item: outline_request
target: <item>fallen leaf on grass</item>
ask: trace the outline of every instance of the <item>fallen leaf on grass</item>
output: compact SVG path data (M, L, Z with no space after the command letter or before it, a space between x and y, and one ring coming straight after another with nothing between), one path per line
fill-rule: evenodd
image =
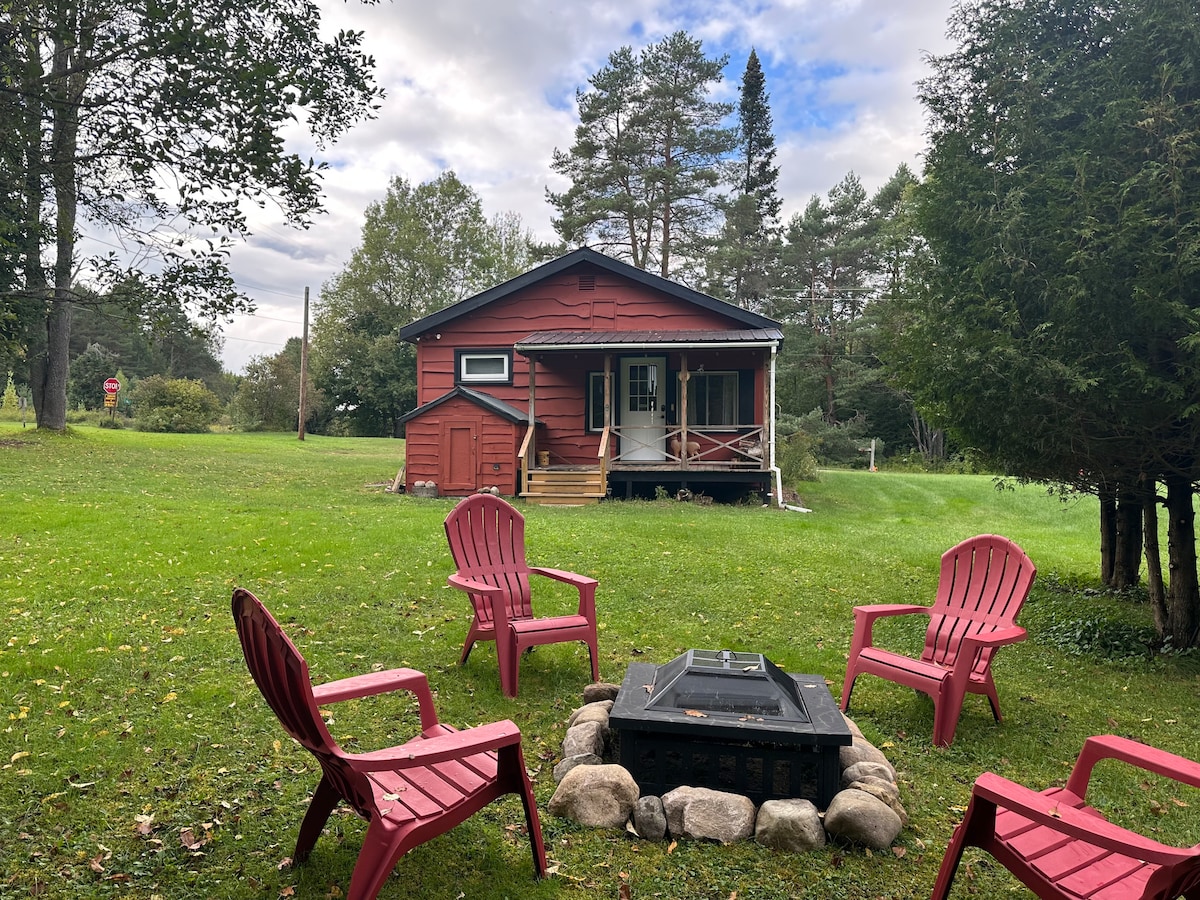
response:
M905 847L896 846L891 849L896 858L904 858L907 852Z
M153 814L140 814L135 816L135 829L138 834L144 836L149 836L153 831L152 823L154 818Z
M677 845L677 841L672 840L667 849L668 855L672 853L676 849Z
M206 833L199 837L196 836L194 830L190 827L182 827L179 834L181 844L187 849L193 851L198 850L208 842L210 836Z

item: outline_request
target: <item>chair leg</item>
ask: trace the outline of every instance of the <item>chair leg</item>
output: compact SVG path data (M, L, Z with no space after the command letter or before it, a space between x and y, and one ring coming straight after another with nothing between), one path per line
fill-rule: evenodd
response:
M965 692L962 687L948 679L943 685L941 690L934 698L934 717L933 740L934 745L940 747L949 747L953 741L961 713Z
M591 665L592 681L597 683L600 679L598 664L598 644L596 635L593 633L588 640L587 643Z
M844 681L841 697L840 707L843 712L848 712L850 707L850 701L851 695L857 675L852 673L851 667L848 667Z
M946 900L955 877L964 848L965 820L955 829L940 866L933 891L931 895L931 900Z
M510 746L499 749L500 767L511 769L516 783L513 788L520 794L524 809L535 873L535 877L539 879L545 877L547 866L544 843L537 806L531 783L525 770L519 746Z
M518 669L521 652L515 633L510 630L506 635L496 634L497 653L502 693L507 697L516 697L518 688Z
M295 863L301 863L309 856L330 815L339 802L340 794L331 784L326 776L323 776L315 791L301 825L293 855Z
M383 826L382 819L373 819L368 827L351 879L346 900L374 900L405 849L398 842L395 830Z
M995 721L998 722L1002 721L997 690L989 671L985 688L985 692L989 702Z

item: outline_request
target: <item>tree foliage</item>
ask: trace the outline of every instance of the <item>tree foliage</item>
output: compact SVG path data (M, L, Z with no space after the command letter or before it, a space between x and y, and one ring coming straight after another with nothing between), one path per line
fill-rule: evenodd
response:
M928 290L897 310L894 368L927 414L1011 472L1032 479L1061 482L1106 496L1133 495L1153 513L1157 484L1166 485L1171 586L1162 603L1161 632L1179 647L1200 640L1200 593L1197 584L1192 491L1200 474L1200 343L1196 339L1200 302L1200 233L1193 213L1200 203L1200 10L1185 0L1123 0L1109 4L974 0L958 5L951 26L959 48L932 61L934 73L920 88L931 124L926 179L917 192L916 217L929 246Z
M361 241L344 269L323 286L314 319L313 358L314 381L356 434L393 435L397 419L416 405L415 348L399 339L400 327L512 277L529 268L537 250L528 231L514 212L486 221L478 195L449 171L434 180L413 186L406 179L394 178L383 200L371 204L366 211Z
M256 357L248 363L231 405L231 414L234 425L245 430L289 431L298 429L298 405L299 401L302 342L300 338L290 338L282 351L273 355ZM315 390L310 383L306 396L307 416L306 430L314 430L314 423L322 421L327 413L327 405L321 392Z
M656 270L666 278L686 269L702 270L701 257L710 240L717 207L722 161L735 144L735 132L722 123L733 107L709 99L710 86L720 81L727 57L711 59L704 55L702 42L679 30L636 54L627 45L609 55L608 64L589 80L590 90L576 92L580 119L570 151L554 150L552 169L572 182L564 193L546 192L558 215L553 226L569 245L591 243L643 269Z
M732 195L726 200L724 226L708 257L709 291L720 298L755 311L762 311L767 304L780 250L779 219L782 203L778 190L779 167L774 163L776 153L772 122L764 75L756 52L751 50L743 76L737 113L737 145L728 166L728 177L734 187Z
M247 232L246 204L273 201L290 221L304 224L319 208L319 165L285 149L281 131L298 121L319 141L332 140L371 109L379 93L370 80L371 61L360 52L361 34L346 31L323 39L319 8L314 2L281 3L276 0L182 0L165 4L150 0L115 5L97 0L11 0L6 6L0 97L6 125L0 132L0 176L17 169L16 284L4 297L3 311L17 320L21 347L41 426L60 429L65 425L67 365L80 227L107 230L140 248L145 257L135 273L116 255L89 260L87 268L101 288L134 278L149 286L149 294L213 317L249 307L225 268L228 245Z
M132 403L138 429L143 431L181 433L204 433L218 420L222 406L219 398L198 381L186 379L173 379L158 375L140 381L132 393Z

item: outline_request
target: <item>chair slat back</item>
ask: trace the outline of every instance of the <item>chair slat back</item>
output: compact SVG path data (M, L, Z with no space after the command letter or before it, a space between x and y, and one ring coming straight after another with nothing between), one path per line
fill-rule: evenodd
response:
M503 590L507 599L509 616L518 618L532 616L530 580L524 544L525 522L523 515L509 503L491 494L474 494L461 501L448 515L444 524L448 541L458 574ZM491 607L481 596L472 594L471 598L477 615L484 622L492 621Z
M922 659L947 666L953 666L964 638L1012 626L1033 584L1037 569L1029 558L1012 540L996 535L980 535L966 540L947 550L942 556L938 590L931 612ZM981 652L973 667L974 673L983 674L996 650L989 648Z
M279 624L256 596L240 587L234 591L232 601L233 616L248 668L261 693L289 735L316 756L326 774L342 796L360 815L367 816L373 807L371 789L364 777L353 772L345 762L343 751L328 732L314 698L308 667L303 657Z

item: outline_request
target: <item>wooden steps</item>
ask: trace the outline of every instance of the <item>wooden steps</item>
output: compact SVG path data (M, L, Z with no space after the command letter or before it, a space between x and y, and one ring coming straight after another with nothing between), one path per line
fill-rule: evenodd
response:
M582 505L593 504L606 497L606 488L601 470L597 468L570 467L559 469L538 469L530 471L528 489L520 494L527 502L537 505Z

